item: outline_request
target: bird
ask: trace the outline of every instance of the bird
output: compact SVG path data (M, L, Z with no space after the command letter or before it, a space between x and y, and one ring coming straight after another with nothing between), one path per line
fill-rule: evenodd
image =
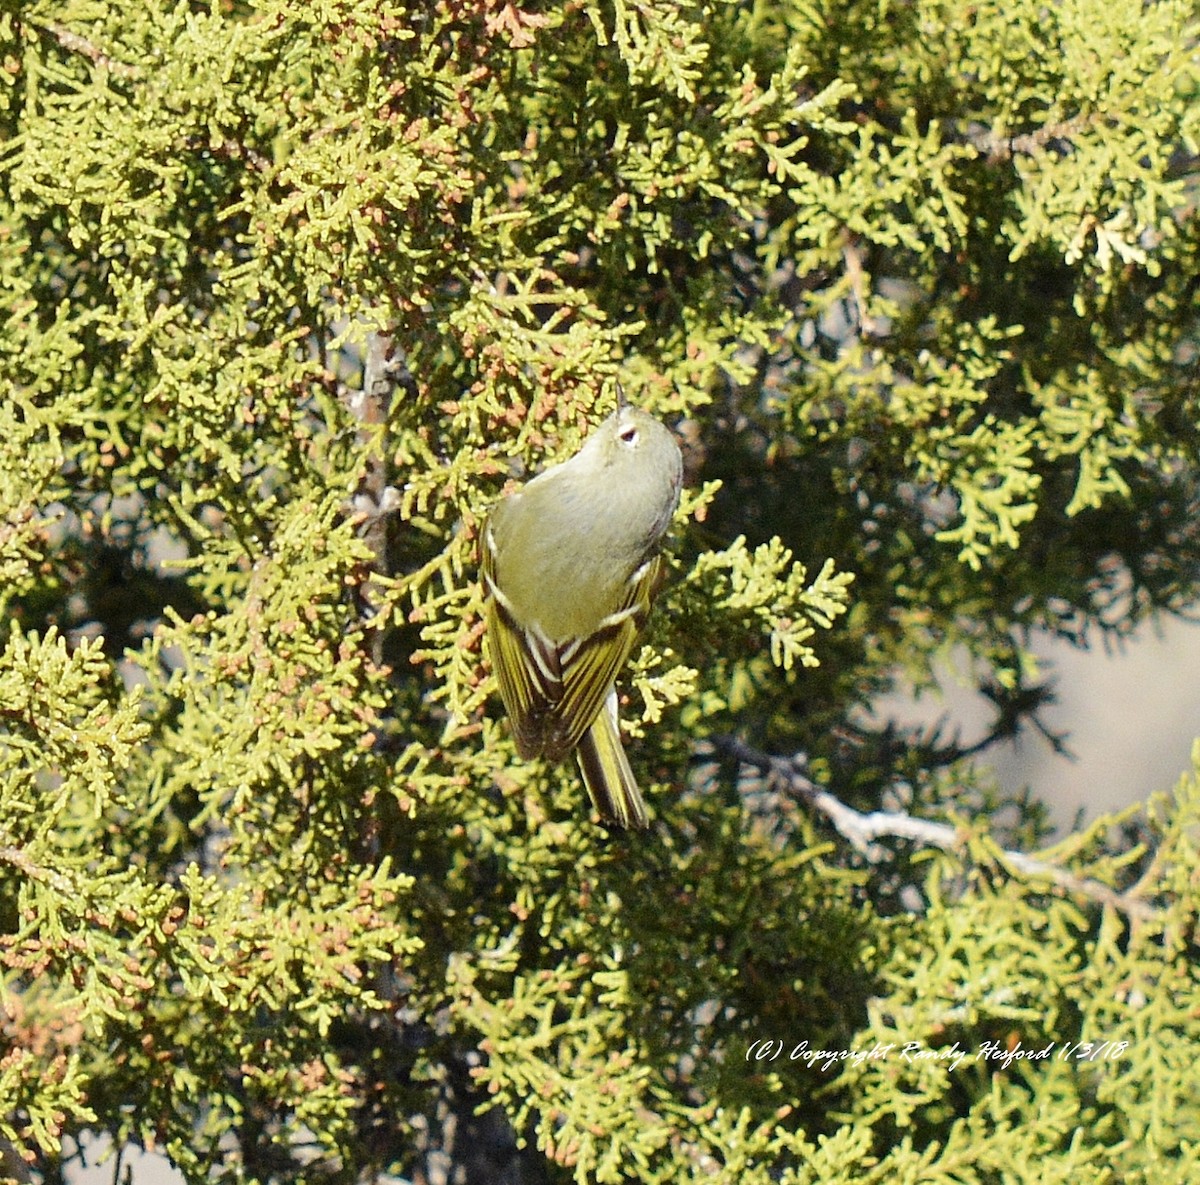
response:
M627 403L619 387L617 407L570 459L548 469L495 505L483 525L480 569L486 597L486 629L491 660L520 757L558 764L574 751L586 789L600 817L623 828L644 829L649 825L647 810L620 740L615 683L642 631L662 578L661 543L677 508L682 481L682 457L673 435L658 419Z

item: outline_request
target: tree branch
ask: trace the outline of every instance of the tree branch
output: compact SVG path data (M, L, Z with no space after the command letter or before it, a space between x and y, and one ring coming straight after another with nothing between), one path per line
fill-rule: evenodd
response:
M775 788L824 815L839 833L867 858L877 862L884 854L875 841L884 837L908 840L920 846L952 852L963 852L964 833L952 824L922 819L901 812L877 811L863 813L852 809L807 777L796 759L785 759L762 752L738 738L729 735L712 738L716 750L762 772ZM1061 890L1111 907L1131 918L1145 920L1160 916L1159 911L1130 891L1124 893L1100 881L1082 876L1017 850L1002 850L1000 856L1005 867L1027 878L1046 878Z
M1042 126L1030 133L1013 136L1007 136L981 125L975 125L966 132L965 139L993 162L1004 161L1019 155L1034 155L1056 140L1067 142L1101 118L1101 112L1091 112Z
M346 389L342 396L350 412L359 425L358 440L365 453L365 465L355 493L350 501L350 508L362 517L361 536L372 552L372 566L376 574L387 577L395 571L396 526L393 513L398 503L398 492L391 483L391 465L384 433L397 389L411 387L412 377L391 335L372 331L366 341L361 389ZM371 645L373 661L382 665L384 661L385 632L375 629ZM373 609L373 598L369 589L364 591L363 616L370 616Z
M113 58L107 54L91 41L56 22L50 21L43 23L33 23L33 27L38 29L52 37L63 49L86 57L94 63L121 77L139 77L141 73L138 68Z
M10 865L31 880L45 881L60 896L71 898L77 895L77 887L71 879L58 871L42 866L32 859L24 849L15 845L5 844L0 847L0 862Z

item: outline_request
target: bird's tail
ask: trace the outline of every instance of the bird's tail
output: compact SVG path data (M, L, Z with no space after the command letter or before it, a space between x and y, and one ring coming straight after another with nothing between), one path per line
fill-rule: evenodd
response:
M579 768L593 804L602 817L625 828L644 829L650 825L645 803L636 783L620 739L615 688L610 693L595 720L579 742L576 752Z

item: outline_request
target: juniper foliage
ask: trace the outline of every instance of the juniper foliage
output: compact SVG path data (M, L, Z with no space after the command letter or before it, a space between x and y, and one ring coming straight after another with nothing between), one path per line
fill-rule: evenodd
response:
M1195 6L1173 0L771 2L263 0L21 0L0 11L0 1134L38 1180L61 1181L81 1134L162 1151L191 1182L806 1182L1192 1181L1200 1171L1196 952L1198 775L1039 854L1070 877L1035 876L1004 854L1046 843L1041 809L997 793L983 764L989 743L1038 722L1049 693L1026 644L1034 628L1084 643L1194 604L1199 576ZM608 408L618 379L637 402L681 428L691 475L670 548L671 578L623 687L634 761L655 815L648 835L608 834L587 816L573 771L518 762L492 693L473 558L482 517L509 483L568 455ZM955 822L963 838L947 850L901 839L857 847L778 779L757 779L729 758L731 735L768 753L805 753L804 773L852 809ZM872 723L865 709L899 678L924 687L952 654L996 702L995 726L977 742Z

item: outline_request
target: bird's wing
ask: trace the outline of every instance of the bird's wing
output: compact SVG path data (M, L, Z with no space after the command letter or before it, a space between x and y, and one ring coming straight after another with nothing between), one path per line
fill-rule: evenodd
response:
M575 749L583 735L596 719L612 686L626 663L645 624L657 584L661 559L656 555L640 567L630 578L621 603L615 611L607 616L589 637L572 641L558 648L557 653L561 678L561 693L554 710L556 727L548 737L543 756L552 761L560 760Z
M594 721L611 686L630 655L645 622L658 580L661 558L653 556L631 576L620 604L589 637L558 642L544 637L536 628L519 625L495 579L495 566L485 527L481 571L488 594L487 623L492 662L521 757L540 757L556 764L571 752Z

